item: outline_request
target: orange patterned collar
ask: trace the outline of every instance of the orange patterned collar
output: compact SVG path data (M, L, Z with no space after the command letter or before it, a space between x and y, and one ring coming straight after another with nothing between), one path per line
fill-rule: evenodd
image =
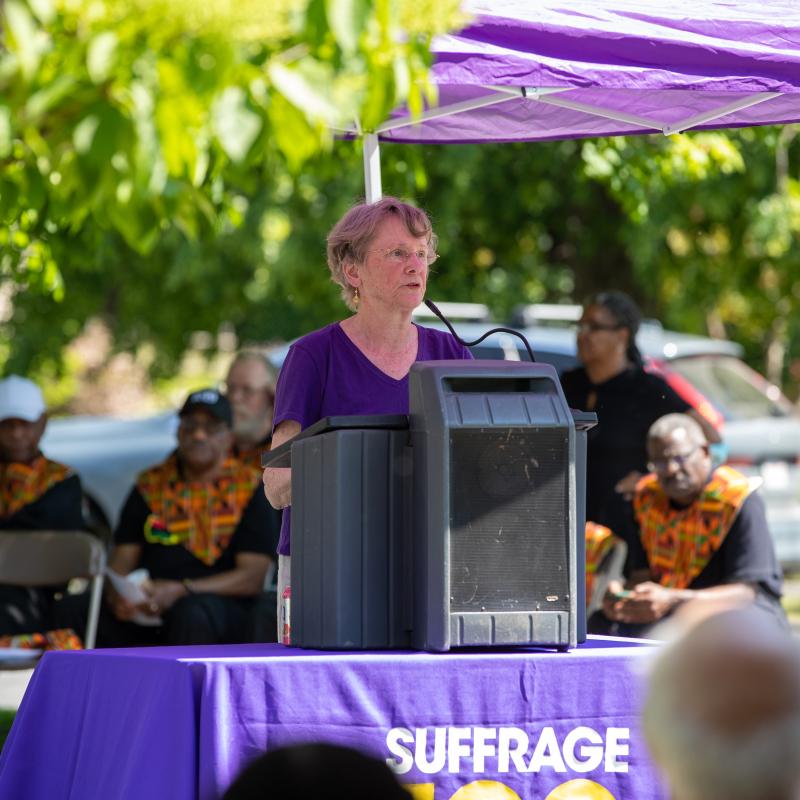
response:
M52 486L62 481L71 474L70 469L66 466L48 459L40 454L32 463L28 464L12 462L0 464L0 520L9 518L44 495Z
M262 454L269 451L270 447L270 439L265 440L267 441L251 446L234 445L233 450L233 456L262 472L261 461Z
M164 462L140 474L137 486L151 512L146 520L144 534L146 542L163 545L182 545L206 565L214 564L227 547L244 511L261 479L260 471L233 457L227 457L219 474L212 482L188 482L182 475L177 455L173 454Z
M634 499L634 510L653 579L663 586L682 589L688 587L700 574L723 543L751 489L748 478L730 467L723 466L716 469L700 495L693 503L684 508L674 508L654 474L648 475L639 481Z
M597 579L597 574L605 559L614 547L618 539L609 528L591 521L587 521L585 527L586 584L586 602L588 607L593 596Z

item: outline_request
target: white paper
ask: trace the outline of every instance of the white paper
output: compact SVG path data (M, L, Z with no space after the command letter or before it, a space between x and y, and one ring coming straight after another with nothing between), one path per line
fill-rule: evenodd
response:
M137 569L125 576L121 575L110 568L106 566L106 576L110 581L113 587L122 598L134 606L147 601L148 597L142 588L142 583L149 579L149 572L145 569ZM142 626L157 626L163 624L162 618L158 615L152 615L138 612L129 620Z
M44 652L42 649L30 648L0 648L0 664L14 665L20 663L32 662Z

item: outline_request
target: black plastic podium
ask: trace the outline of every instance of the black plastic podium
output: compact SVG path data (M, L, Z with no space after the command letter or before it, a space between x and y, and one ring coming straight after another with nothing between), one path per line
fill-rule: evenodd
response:
M267 456L265 466L292 466L292 507L291 540L292 575L291 630L293 646L326 649L361 649L404 648L409 646L411 584L407 578L412 560L408 532L411 460L407 416L377 416L325 417Z
M595 415L569 411L554 369L548 365L515 362L450 361L415 363L410 374L410 416L325 417L264 458L264 466L292 466L292 644L304 648L343 649L415 648L441 651L453 647L534 644L565 649L585 639L584 539L583 535L586 432L596 421Z

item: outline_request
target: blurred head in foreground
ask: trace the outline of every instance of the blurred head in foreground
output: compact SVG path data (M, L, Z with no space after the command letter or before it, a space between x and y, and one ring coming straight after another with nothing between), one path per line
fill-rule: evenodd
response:
M643 714L644 734L654 758L665 774L674 800L794 800L800 797L800 649L796 640L749 609L729 610L700 621L682 637L659 653L651 675Z
M313 800L317 798L328 800L412 800L410 796L384 762L346 747L321 743L291 746L271 751L253 761L239 776L224 795L223 800L264 800L269 797L285 800Z

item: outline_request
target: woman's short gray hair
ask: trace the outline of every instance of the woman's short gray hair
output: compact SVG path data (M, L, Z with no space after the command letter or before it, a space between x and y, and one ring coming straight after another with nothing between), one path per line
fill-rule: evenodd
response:
M373 203L357 203L336 223L329 233L327 240L327 259L332 281L340 286L343 300L352 311L357 308L353 301L354 289L347 280L344 273L344 264L349 260L359 263L363 262L378 225L388 216L393 214L398 216L413 237L425 238L431 251L436 251L437 238L428 215L422 210L395 197L387 196Z

